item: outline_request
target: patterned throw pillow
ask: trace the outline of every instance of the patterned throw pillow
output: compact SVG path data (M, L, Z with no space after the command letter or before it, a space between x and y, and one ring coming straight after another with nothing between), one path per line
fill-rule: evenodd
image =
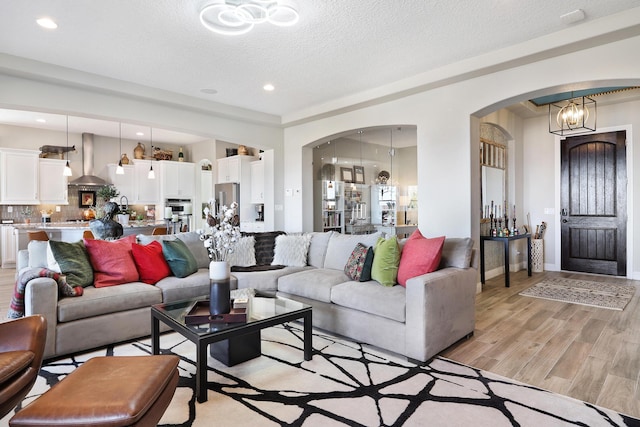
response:
M274 257L271 264L276 265L295 266L302 267L307 265L307 254L311 239L311 234L295 235L283 235L276 236L275 243Z
M247 267L256 265L255 246L255 236L246 236L239 239L234 248L233 252L229 255L228 260L230 267L236 266Z
M373 248L360 243L358 243L352 252L344 268L344 272L351 280L364 282L365 281L371 280L371 271L373 260Z

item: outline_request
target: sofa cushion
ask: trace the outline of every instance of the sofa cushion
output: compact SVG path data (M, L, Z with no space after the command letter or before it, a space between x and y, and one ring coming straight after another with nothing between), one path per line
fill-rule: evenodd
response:
M79 286L84 287L93 285L93 270L84 245L82 241L71 243L50 240L49 245L53 258L58 267L58 271L66 275L68 284L73 287Z
M139 274L141 281L148 284L153 284L171 274L171 270L164 257L161 243L156 240L146 245L141 245L133 242L131 246L133 258Z
M357 281L366 281L371 280L371 272L373 260L373 247L367 247L361 243L358 243L354 249L345 266L344 269L345 274L352 280Z
M462 268L468 268L471 264L473 245L473 239L469 238L447 238L444 242L440 264L439 268L453 267Z
M230 266L232 267L236 266L243 267L256 266L255 247L255 236L243 236L245 237L240 237L233 250L229 255L228 260Z
M406 299L405 288L399 286L389 287L383 286L375 281L370 281L362 283L353 281L349 281L335 286L331 289L331 302L337 305L384 317L401 322L405 322L406 317L405 312Z
M402 286L406 286L406 281L410 278L435 271L438 267L441 259L442 248L445 238L444 236L440 237L427 239L423 236L419 230L416 230L407 241L402 250L397 279L398 283Z
M285 233L281 231L273 231L271 232L243 233L243 236L254 236L255 241L254 247L255 249L256 265L270 265L273 261L275 245L275 240L277 236Z
M198 268L208 268L210 260L207 249L206 249L202 240L200 240L200 234L195 232L183 232L175 234L177 238L184 242L194 257Z
M311 234L303 234L301 235L280 235L276 237L275 242L274 258L271 265L279 265L303 267L307 265L307 254L311 238Z
M175 240L166 240L162 241L163 254L174 276L181 278L188 276L194 273L198 270L197 263L193 255L182 240L177 239Z
M161 290L164 303L199 297L205 296L209 295L209 270L208 269L199 269L188 277L180 278L173 276L169 276L158 281L154 287Z
M323 268L328 244L330 238L334 231L328 231L326 232L311 232L311 240L309 245L308 256L307 264L314 267L319 268Z
M349 280L342 270L326 269L317 269L311 268L303 271L283 276L278 279L278 291L327 303L331 303L331 287Z
M27 247L29 255L28 263L28 267L33 268L48 268L47 256L47 252L49 243L48 241L39 241L33 240L29 242Z
M140 308L149 307L154 304L162 303L162 295L161 291L152 286L139 282L134 282L111 287L97 288L91 286L84 289L83 297L77 298L64 298L58 301L58 321L62 323L82 319ZM108 329L111 325L105 323L104 328ZM99 334L104 332L97 330L93 332Z
M346 262L351 254L357 243L361 243L367 247L374 246L378 239L382 235L379 231L375 233L366 235L346 235L339 233L334 233L330 236L324 264L324 268L328 268L343 271Z
M98 288L103 287L119 285L125 283L135 282L139 280L139 275L132 255L131 248L132 243L135 243L135 236L133 235L121 239L112 241L93 239L85 239L84 243L92 266L94 271L94 286Z
M400 250L396 236L391 236L390 238L386 239L382 237L379 238L374 247L374 256L371 276L373 280L377 281L384 286L393 286L396 284L400 257Z
M236 278L238 282L238 286L243 289L247 288L251 288L274 295L278 288L279 278L285 276L312 268L313 267L299 267L269 266L256 266L254 270L250 271L236 271L232 270L232 277Z

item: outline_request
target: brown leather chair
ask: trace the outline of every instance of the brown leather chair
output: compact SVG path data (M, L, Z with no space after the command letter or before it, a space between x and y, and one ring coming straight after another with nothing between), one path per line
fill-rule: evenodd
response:
M90 240L95 239L94 234L89 230L85 230L83 233L83 238L86 239Z
M47 328L46 319L40 315L35 315L0 323L0 418L2 418L18 405L31 389L35 382L42 363L46 339L46 332Z
M48 234L44 231L42 230L38 230L40 231L29 231L28 233L28 237L29 241L33 240L42 241L46 241L50 240Z
M165 227L157 227L153 229L152 234L153 235L166 235L167 233L167 228Z

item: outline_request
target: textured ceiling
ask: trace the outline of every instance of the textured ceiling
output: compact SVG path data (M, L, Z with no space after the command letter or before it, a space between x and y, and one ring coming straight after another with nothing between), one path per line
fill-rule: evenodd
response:
M449 0L296 0L301 20L295 27L283 28L265 24L242 36L221 36L208 31L199 24L198 11L212 0L27 0L1 0L0 5L0 52L205 100L281 116L407 78L465 59L519 43L638 6L638 0L538 0L534 1L494 0L455 1ZM567 25L559 17L577 9L585 10L585 21ZM58 30L43 30L34 20L47 15L58 22ZM267 93L261 87L268 82L276 86L275 92ZM202 93L200 89L216 89L216 95Z

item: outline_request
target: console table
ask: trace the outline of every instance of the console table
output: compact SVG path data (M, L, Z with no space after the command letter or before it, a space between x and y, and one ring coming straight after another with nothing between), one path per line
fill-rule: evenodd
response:
M480 255L481 277L481 283L485 284L485 241L501 241L504 245L504 257L505 279L505 287L509 287L510 285L509 250L510 242L516 240L523 239L527 239L527 264L528 276L532 276L531 245L531 234L517 234L519 235L503 236L502 237L496 236L480 236Z

